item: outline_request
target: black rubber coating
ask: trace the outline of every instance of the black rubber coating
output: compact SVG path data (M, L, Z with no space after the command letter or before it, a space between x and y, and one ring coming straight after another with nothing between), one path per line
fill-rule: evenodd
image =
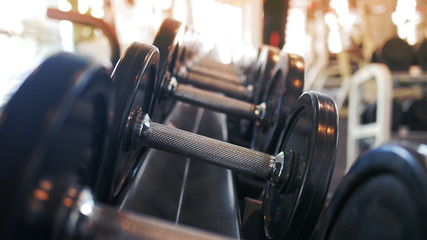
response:
M203 136L156 123L151 123L150 127L144 132L142 136L145 146L195 159L198 159L209 163L215 165L233 170L245 174L266 179L268 179L271 175L274 156L236 145Z
M244 101L239 100L222 95L214 92L199 89L188 85L178 84L177 89L173 93L174 98L183 102L194 104L205 108L217 111L238 117L250 120L258 120L258 116L255 112L257 106Z
M178 81L183 83L187 83L199 88L206 89L223 93L229 96L237 98L249 98L247 90L245 86L235 84L224 81L220 81L217 79L199 74L189 72L185 78L179 77Z

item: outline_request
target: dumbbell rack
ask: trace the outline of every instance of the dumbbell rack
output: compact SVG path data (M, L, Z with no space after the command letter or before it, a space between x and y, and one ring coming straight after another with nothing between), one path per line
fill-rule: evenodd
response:
M405 132L403 135L402 132L391 132L392 118L392 101L394 93L394 82L397 82L404 77L412 78L406 73L404 75L392 73L385 64L374 63L366 66L357 71L352 77L349 98L349 106L347 134L347 146L346 171L352 166L355 160L361 153L359 147L359 140L369 138L373 138L373 144L372 149L393 139L409 139L421 142L427 140L427 133L421 132ZM366 124L361 124L360 117L360 107L362 104L362 96L361 85L373 79L377 87L376 97L375 97L377 106L376 113L377 118L375 122ZM422 75L421 78L427 77Z
M153 149L149 149L143 156L144 159L133 181L119 198L118 203L122 209L146 214L180 224L184 224L234 238L239 238L241 229L239 219L239 213L235 186L231 171L204 163ZM178 103L165 121L165 124L189 131L225 141L227 138L226 115L181 103Z
M186 29L178 22L170 20L164 22L166 30L172 27L174 31L159 31L158 47L148 44L133 43L118 62L110 76L110 70L86 58L68 53L58 53L45 60L28 78L9 103L2 117L0 146L4 154L3 161L11 165L2 169L2 191L9 193L2 202L1 237L7 239L17 236L22 238L49 239L73 238L80 239L114 239L121 235L125 239L134 236L143 239L152 238L145 234L157 233L153 224L131 214L136 213L166 220L170 223L159 223L161 233L176 238L176 231L184 234L178 239L189 239L177 223L239 239L241 234L252 239L310 239L323 207L335 163L338 132L338 112L334 99L324 94L312 91L301 94L304 77L304 64L300 57L277 53L270 63L276 66L269 77L263 75L265 58L262 50L260 57L262 66L253 73L257 80L266 78L268 82L256 89L263 93L264 85L269 85L267 93L276 100L261 104L262 108L249 103L258 120L267 120L253 127L261 130L264 125L272 125L274 133L269 131L268 135L279 139L265 144L275 144L274 155L228 143L225 115L174 102L168 105L161 97L180 86L172 82L175 70L180 69L176 61L182 60L176 34ZM226 168L256 179L256 195L251 208L259 212L247 228L247 204L242 216L239 211L247 195L241 194L238 176ZM251 236L245 235L245 228L251 232ZM198 161L216 165L211 166Z

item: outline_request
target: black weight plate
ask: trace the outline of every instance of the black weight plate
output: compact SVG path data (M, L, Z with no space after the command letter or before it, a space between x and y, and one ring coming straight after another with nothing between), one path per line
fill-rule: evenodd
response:
M427 71L427 39L425 39L416 47L418 47L416 50L416 56L418 64L419 64L423 71Z
M268 46L263 46L258 48L258 53L256 59L253 64L250 65L247 71L247 83L250 84L254 84L255 80L259 78L261 65L262 63L266 62L266 54L268 51Z
M256 62L253 66L248 77L249 80L248 83L253 85L253 93L250 99L246 99L250 102L254 104L259 104L265 95L267 87L270 85L273 78L273 70L280 58L280 49L274 47L268 46L263 46L260 51L259 55ZM241 134L250 142L255 132L253 131L256 124L257 123L243 119L242 119L238 128L242 130Z
M179 50L178 48L177 58L175 64L177 64L179 66L184 65L188 60L188 54L191 50L191 45L192 43L190 41L192 37L191 34L191 32L188 26L185 26L185 29L181 45Z
M180 58L179 54L182 54L182 49L180 49L180 44L183 44L184 37L185 31L185 25L178 21L171 19L165 19L159 29L157 33L153 42L153 45L157 47L160 53L159 66L157 72L157 77L159 80L156 84L154 92L154 98L158 107L162 111L157 111L153 112L150 116L154 121L158 122L162 122L170 111L172 109L174 101L169 100L161 98L160 94L162 94L162 86L164 82L164 78L167 71L172 74L174 74L174 71L180 67L175 65Z
M331 98L323 94L310 91L302 95L298 100L288 121L275 152L292 150L296 154L291 166L291 173L285 188L282 192L274 188L269 180L266 187L263 206L264 220L264 227L267 237L277 239L308 239L313 232L324 204L333 170L335 161L338 131L338 115L335 103Z
M197 50L196 48L197 46L198 36L196 31L186 25L185 28L185 32L183 37L183 41L180 53L178 53L179 59L179 66L187 64L188 62L192 60L193 54L197 54Z
M305 70L304 61L300 56L283 52L280 56L280 60L275 65L273 72L272 79L263 100L267 104L268 118L266 123L261 125L257 124L254 128L254 133L251 145L253 149L258 149L267 153L273 154L275 149L275 144L271 143L277 143L280 137L281 132L280 127L285 125L286 121L292 110L297 100L302 94L304 83L304 72Z
M156 82L156 74L159 63L159 57L158 50L151 45L142 44L134 42L128 48L117 63L112 75L112 80L115 93L115 107L112 115L113 119L112 128L109 146L109 163L113 166L114 171L112 180L113 198L116 198L130 180L136 173L136 168L144 149L130 149L129 144L130 136L133 125L129 121L129 117L134 113L140 109L145 113L152 113L151 104Z
M173 71L178 57L178 51L181 43L182 45L183 43L185 31L185 25L178 21L171 19L165 19L159 29L154 39L153 44L155 46L159 49L160 54L158 74L159 77L163 76L166 70Z
M397 101L393 100L395 101L392 101L392 115L391 128L393 131L397 131L403 120L403 114L401 104ZM377 105L375 104L367 104L362 111L360 119L361 123L364 124L372 123L376 122Z
M107 191L108 185L104 185L102 173L105 167L103 159L105 140L108 127L108 113L110 109L111 85L108 71L103 67L87 60L68 53L60 53L45 60L26 80L10 100L0 118L0 153L1 157L0 178L0 191L3 195L0 199L0 239L13 239L18 232L18 228L24 225L25 213L30 208L29 199L42 177L48 177L55 178L69 173L78 175L82 184L90 186L100 195Z
M427 98L422 98L424 99L411 100L407 100L405 103L404 112L404 116L405 122L409 127L411 130L416 131L427 131Z
M365 124L372 123L376 121L376 117L377 105L375 104L367 104L363 109L361 115L360 120L362 124Z
M252 83L254 88L252 100L253 103L256 104L260 103L264 96L265 91L270 84L271 78L272 80L273 70L280 58L280 49L270 46L264 46L257 61L256 66L257 72L252 80Z
M328 207L320 220L314 239L427 239L427 230L426 226L427 220L427 176L425 156L416 152L416 148L394 144L390 144L382 146L363 155L353 166L338 187Z
M385 43L381 49L380 52L379 60L387 65L391 71L408 71L413 62L415 58L415 53L411 46L405 41L401 39L396 37L397 38L392 38L385 42Z

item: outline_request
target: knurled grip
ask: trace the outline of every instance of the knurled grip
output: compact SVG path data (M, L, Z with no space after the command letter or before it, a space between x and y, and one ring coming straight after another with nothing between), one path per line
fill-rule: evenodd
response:
M92 213L89 217L82 215L83 219L79 221L80 227L76 228L81 232L76 233L78 239L103 240L180 240L184 239L189 240L211 240L216 239L221 240L230 239L225 237L186 226L178 225L146 215L122 212L119 211L106 205L98 205L93 208Z
M271 175L275 158L274 156L232 144L174 128L164 125L156 123L150 123L142 133L140 137L143 142L144 146L151 147L160 150L180 155L194 159L198 159L209 163L215 165L233 170L245 174L266 179Z
M241 118L252 120L258 120L259 116L256 112L257 105L252 104L222 95L217 93L199 89L188 85L182 84L178 84L177 88L172 93L174 98L181 101L193 104L209 109L224 113Z
M240 84L242 83L239 77L236 73L232 73L226 72L216 69L216 70L211 68L203 67L195 65L187 71L191 72L206 75L218 78L218 80L220 80L230 82L236 84Z
M178 80L183 83L187 83L199 88L206 89L214 91L221 92L229 96L237 98L249 98L247 89L245 86L227 82L225 81L219 81L217 79L199 74L188 72L185 78L180 77Z

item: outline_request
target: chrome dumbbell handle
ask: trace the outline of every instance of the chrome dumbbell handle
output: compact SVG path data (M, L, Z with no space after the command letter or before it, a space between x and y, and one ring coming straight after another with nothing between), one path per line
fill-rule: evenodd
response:
M175 128L169 127L165 125L152 122L147 114L143 115L141 110L137 118L132 137L136 142L135 146L145 146L191 158L201 160L205 162L232 170L243 174L270 180L274 187L281 190L285 189L292 167L292 163L296 153L291 151L281 152L275 156L260 152L247 148L221 141Z
M214 69L206 67L203 67L196 65L187 70L190 72L201 74L214 77L219 79L219 80L228 82L236 84L242 84L242 80L240 78L236 73L232 73L226 72L220 69Z
M264 117L266 108L265 104L256 105L243 101L232 98L212 92L195 88L191 86L183 84L177 84L175 89L170 91L171 96L178 100L217 111L241 118L256 121L262 121Z
M283 158L284 154L279 154L275 156L232 144L207 137L164 125L152 122L148 115L139 110L138 112L131 115L131 118L135 118L130 137L130 144L131 148L149 147L163 151L168 152L195 159L201 160L208 163L236 171L244 174L266 179L283 179L282 176L286 177L289 170L287 166L284 170ZM280 176L275 176L279 173Z
M138 119L135 126L134 137L138 137L138 141L137 145L141 145L184 156L194 159L198 159L209 163L236 171L245 174L266 179L270 178L273 171L275 160L274 156L232 144L203 136L152 122L147 114L143 116L139 115Z
M250 85L247 86L239 85L225 81L219 81L214 78L191 72L184 72L186 73L181 72L176 76L179 82L182 83L190 84L194 86L199 88L206 89L223 93L228 96L243 99L250 99L253 93L253 87Z
M199 59L195 64L199 66L208 67L215 69L221 70L225 72L235 72L235 68L230 64L224 64L213 59L205 58Z

